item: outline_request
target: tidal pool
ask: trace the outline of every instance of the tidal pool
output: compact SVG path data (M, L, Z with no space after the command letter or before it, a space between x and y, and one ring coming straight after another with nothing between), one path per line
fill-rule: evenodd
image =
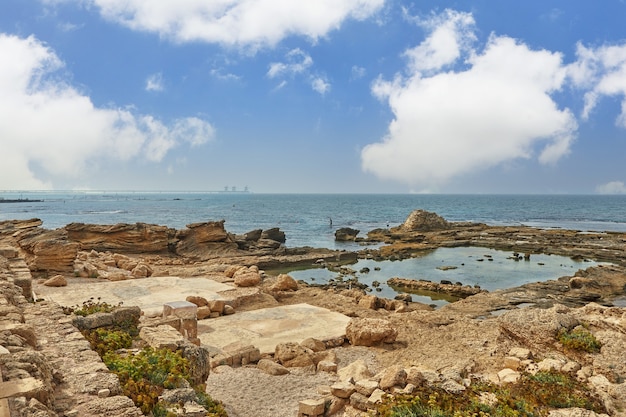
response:
M477 285L484 289L491 291L498 289L515 287L528 283L545 281L565 276L571 276L579 269L583 269L600 264L589 260L579 261L566 257L554 255L534 254L527 260L512 260L513 252L477 247L459 247L455 248L442 248L426 252L421 256L400 261L386 261L362 260L347 266L355 271L359 281L371 287L374 280L380 283L379 290L372 288L372 294L392 299L400 292L411 292L414 301L440 306L457 299L446 295L391 288L386 283L389 278L396 277L414 279L423 279L435 282L446 280L472 286ZM336 279L340 274L322 268L295 270L287 272L295 279L314 284L326 284L331 279ZM360 273L365 268L369 268L369 273Z

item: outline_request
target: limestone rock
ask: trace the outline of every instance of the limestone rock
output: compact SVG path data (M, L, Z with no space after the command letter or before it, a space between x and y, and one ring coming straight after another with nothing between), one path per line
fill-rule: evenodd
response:
M352 318L348 324L346 330L346 336L352 345L357 346L375 346L384 343L394 343L398 333L397 331L388 320L368 318Z
M298 290L298 285L296 281L289 275L285 274L280 274L277 278L275 284L270 288L274 291L294 291Z
M212 312L208 306L201 306L203 307L198 307L197 312L197 319L199 320L203 320L208 318L211 317Z
M199 307L208 306L209 304L208 300L206 298L199 296L195 296L191 295L186 297L186 301L190 302L197 305Z
M315 364L312 358L313 351L296 343L289 342L287 343L281 343L276 346L274 357L282 364L286 367L303 367L314 366Z
M407 218L401 227L404 232L425 232L449 229L451 227L450 223L440 216L434 213L423 210L414 210Z
M234 280L234 284L239 287L250 287L258 285L261 281L261 277L259 272L249 269L240 269L233 276Z
M422 386L426 380L425 376L423 374L421 369L417 367L414 366L407 369L406 372L407 373L406 378L407 383L411 384L415 386Z
M311 338L307 338L300 343L300 345L313 351L314 352L318 352L325 351L326 347L325 343L317 339Z
M331 392L334 396L345 399L350 398L353 393L357 392L355 386L348 382L341 381L334 383L331 387Z
M395 365L385 369L380 374L380 380L379 385L382 390L388 390L393 387L398 387L403 388L406 384L407 378L407 374L403 367L399 365Z
M317 365L317 371L332 373L335 373L337 370L337 364L334 362L328 361L322 360L324 361L320 361Z
M226 306L224 301L222 300L209 300L207 304L211 311L212 312L216 312L220 314L224 314L224 311Z
M369 379L372 375L363 359L358 359L350 364L338 370L337 373L341 381L346 381L351 380L358 381L366 379Z
M368 397L376 390L379 388L378 382L368 379L364 379L356 381L355 386L356 391L365 396Z
M175 249L177 254L182 256L204 260L209 259L228 254L234 255L238 253L238 248L234 238L229 235L224 228L224 220L220 221L189 224L186 229L181 230L176 233L176 237L178 241Z
M184 343L184 337L175 329L168 325L160 325L154 328L150 327L143 327L140 331L139 337L148 343L148 345L156 349L165 348L174 351Z
M50 231L42 231L38 229L20 235L17 241L26 254L26 260L29 267L32 271L72 272L73 268L73 264L79 249L79 244L69 240L67 234L61 229Z
M270 228L272 229L265 230L262 232L261 239L267 239L282 243L285 243L286 241L285 233L279 230L279 228Z
M62 275L55 275L55 276L47 280L43 283L43 285L51 287L63 287L67 286L67 282L66 278Z
M518 372L511 369L506 368L500 371L499 371L497 375L498 375L499 381L503 383L513 383L518 381L521 376L522 375Z
M145 224L146 223L106 225L98 225L79 223L71 223L64 228L67 232L69 239L75 242L79 242L82 250L96 250L102 252L110 251L112 252L135 253L166 253L168 250L168 244L175 234L175 230L164 226Z
M348 227L344 227L335 231L335 240L338 241L355 241L357 236L360 231L356 229L353 229Z
M271 360L267 359L261 359L257 364L257 368L270 375L278 376L281 375L289 374L290 372L286 367Z
M151 267L145 263L141 262L139 263L138 263L136 267L132 269L131 273L134 277L141 278L145 278L151 276L153 271Z

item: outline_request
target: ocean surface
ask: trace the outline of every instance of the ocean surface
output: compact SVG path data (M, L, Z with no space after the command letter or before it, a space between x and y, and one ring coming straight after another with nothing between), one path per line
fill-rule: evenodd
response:
M356 250L364 248L355 243L334 242L334 233L338 228L349 227L360 230L363 237L372 229L399 226L414 209L422 209L435 212L450 221L469 221L497 225L526 225L543 228L561 228L585 231L626 231L626 196L572 195L451 195L263 194L230 192L218 193L122 192L0 192L0 199L43 200L0 204L0 220L40 218L47 229L59 228L73 222L99 224L134 223L139 222L163 225L180 229L191 223L224 220L227 232L240 234L256 229L280 228L286 235L288 247L310 246L334 249ZM533 255L530 262L509 260L511 253L481 248L441 248L414 259L399 262L362 260L350 267L357 271L369 267L370 273L358 275L360 281L370 285L375 281L380 281L379 295L392 298L398 290L385 285L386 280L392 276L437 281L444 279L491 290L573 275L577 269L597 265L591 261L581 262L558 256ZM322 284L338 276L325 269L307 269L290 272L294 278ZM413 300L441 306L452 300L433 294L416 293ZM445 271L436 268L443 265L457 268ZM476 262L486 255L491 258L491 262Z
M0 199L17 199L44 200L40 202L0 203L0 220L40 218L45 228L54 229L73 222L100 224L131 223L141 222L163 225L180 229L191 223L219 220L225 220L226 230L233 233L241 233L260 228L265 229L278 227L286 233L288 247L306 246L344 249L346 245L333 242L336 228L349 227L360 230L363 237L371 229L402 224L412 210L421 209L435 212L450 221L468 221L481 222L491 225L527 225L544 228L562 228L586 231L626 231L626 195L436 195L286 194L263 194L230 192L218 193L122 192L0 192Z

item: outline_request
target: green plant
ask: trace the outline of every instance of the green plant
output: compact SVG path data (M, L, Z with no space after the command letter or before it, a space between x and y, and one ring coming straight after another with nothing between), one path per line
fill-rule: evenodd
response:
M184 381L189 379L189 362L181 356L179 352L173 352L167 349L159 349L145 348L135 355L119 355L113 352L109 352L104 355L103 359L108 368L118 375L125 395L131 398L140 409L146 414L152 410L158 401L158 396L166 389L177 388L185 385Z
M563 329L560 330L557 336L558 341L566 348L572 350L583 351L591 353L600 352L601 344L589 330L581 326L578 326L570 331Z
M128 348L132 347L132 337L127 331L102 328L98 328L91 331L87 331L83 332L84 335L89 342L93 350L94 350L102 357L108 352L115 351L119 349Z
M550 409L557 408L578 407L600 412L605 412L601 402L590 394L583 385L568 375L554 372L540 372L533 376L524 374L518 382L501 386L475 380L463 393L451 394L441 389L426 386L418 388L416 392L410 395L387 397L372 415L379 417L480 417L484 416L499 417L534 417L547 416ZM484 401L483 396L488 393L494 401Z
M80 316L87 316L95 313L102 312L108 313L112 311L123 304L122 302L116 305L112 305L105 302L102 302L100 296L94 301L93 296L88 300L83 302L81 306L63 307L64 313L69 315L73 313Z

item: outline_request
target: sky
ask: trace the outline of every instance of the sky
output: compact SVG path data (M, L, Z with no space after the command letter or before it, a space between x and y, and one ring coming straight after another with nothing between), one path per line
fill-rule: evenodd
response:
M111 190L212 191L235 187L258 193L453 193L626 194L626 3L622 0L530 0L525 2L505 0L422 1L368 0L0 0L0 190Z

